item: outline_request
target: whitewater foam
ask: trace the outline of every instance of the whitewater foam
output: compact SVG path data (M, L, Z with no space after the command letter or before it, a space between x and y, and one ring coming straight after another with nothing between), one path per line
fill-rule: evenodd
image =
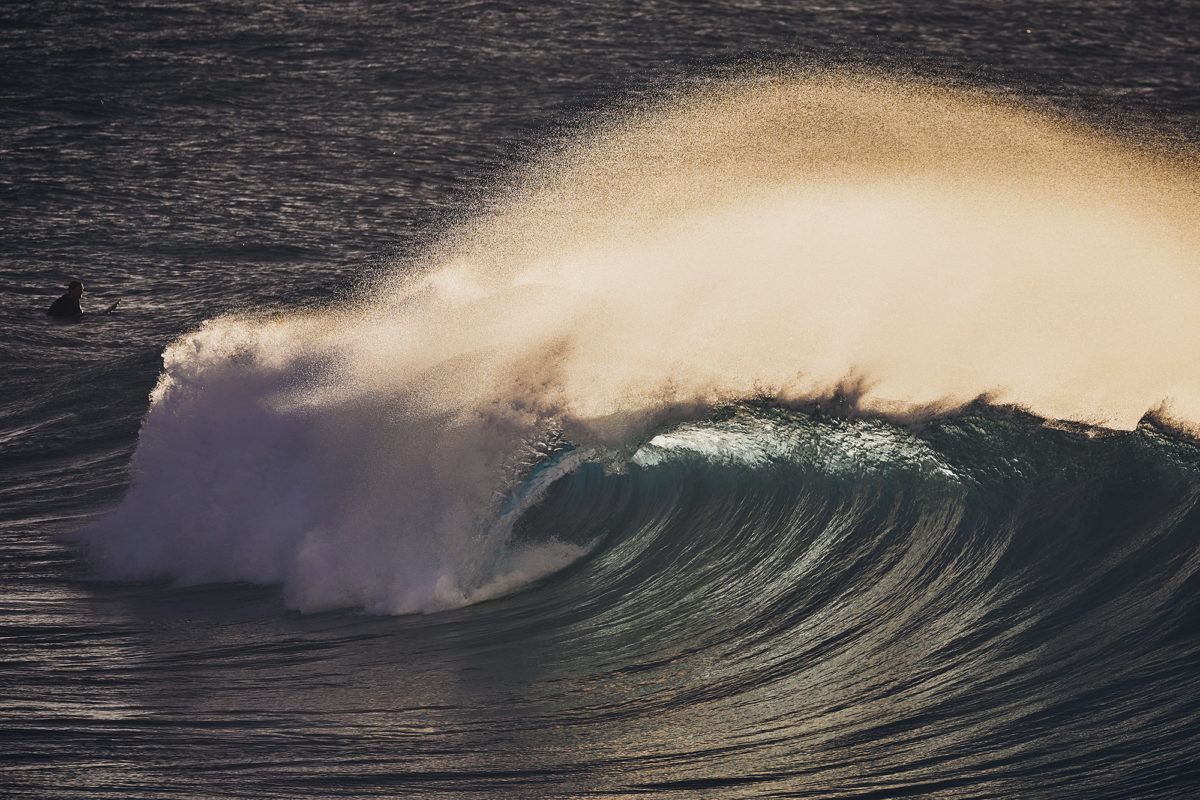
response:
M1108 139L1070 122L986 98L873 76L774 76L719 85L638 111L546 154L486 213L450 233L416 269L399 270L372 285L362 301L325 312L215 320L169 347L134 459L134 486L119 509L86 532L102 575L193 582L238 580L283 584L289 606L305 609L352 605L387 613L437 610L496 596L561 567L586 550L551 541L510 550L504 499L516 490L531 443L552 433L619 464L671 420L694 417L717 405L767 393L785 402L827 397L852 378L861 410L897 414L944 412L984 396L1052 418L1129 428L1151 408L1183 421L1200 422L1200 332L1193 323L1200 303L1200 217L1193 157Z

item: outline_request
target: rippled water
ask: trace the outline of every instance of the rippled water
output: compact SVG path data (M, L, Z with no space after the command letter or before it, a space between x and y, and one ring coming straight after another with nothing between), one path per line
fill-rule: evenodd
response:
M315 306L344 299L397 263L403 267L482 204L532 152L628 105L755 67L867 64L989 90L1128 130L1145 127L1195 143L1200 111L1196 10L1185 4L587 4L524 9L497 3L9 3L0 10L0 292L4 305L0 363L0 793L16 797L606 796L611 795L862 797L1186 797L1196 793L1200 695L1196 674L1197 454L1188 440L1150 424L1121 435L1051 429L1014 411L985 407L914 430L877 419L748 405L695 420L645 444L616 472L585 462L518 520L512 542L586 549L589 555L507 597L425 615L367 614L353 607L300 611L280 584L95 581L96 562L67 537L125 498L141 425L169 343L218 314ZM87 309L122 300L118 313L75 325L51 324L41 312L76 277L87 284ZM180 530L167 501L145 527Z

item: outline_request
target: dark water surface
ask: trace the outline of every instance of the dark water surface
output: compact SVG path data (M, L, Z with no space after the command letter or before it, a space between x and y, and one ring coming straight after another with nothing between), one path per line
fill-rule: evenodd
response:
M1192 797L1200 792L1200 450L1153 426L1105 437L1045 428L1024 414L984 408L913 431L883 423L749 406L677 431L674 443L650 445L619 475L588 463L560 482L517 524L516 541L562 540L596 548L561 572L509 598L428 615L290 612L279 588L236 583L188 587L91 581L87 560L62 537L121 499L164 347L218 313L329 303L451 226L536 148L613 106L760 65L865 64L930 75L1194 142L1200 141L1200 7L1193 3L564 3L523 8L502 3L232 2L6 2L0 9L0 795L15 797L560 797L652 794L685 797ZM122 300L118 313L79 324L52 324L41 311L76 277L86 283L85 308ZM768 460L756 455L768 441L787 445Z

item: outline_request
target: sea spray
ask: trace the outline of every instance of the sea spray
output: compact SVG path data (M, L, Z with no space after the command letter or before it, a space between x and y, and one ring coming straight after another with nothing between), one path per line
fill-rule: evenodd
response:
M356 606L387 613L436 610L495 596L565 565L584 549L547 541L509 553L506 499L518 493L532 443L561 438L617 464L670 421L701 415L716 405L765 394L786 402L825 397L853 376L861 410L901 414L954 409L982 395L1047 417L1129 428L1151 408L1185 421L1200 421L1200 333L1192 323L1200 306L1199 193L1191 158L1105 138L1052 115L961 92L869 76L823 75L753 78L712 86L633 113L545 154L486 213L452 231L418 266L381 279L361 304L305 314L217 319L169 347L134 459L134 485L120 508L84 533L105 577L281 583L293 608Z

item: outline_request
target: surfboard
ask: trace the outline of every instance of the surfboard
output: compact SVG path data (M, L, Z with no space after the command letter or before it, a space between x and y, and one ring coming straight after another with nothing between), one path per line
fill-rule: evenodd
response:
M113 313L116 309L120 302L119 298L112 303L109 307L102 312L105 315Z

